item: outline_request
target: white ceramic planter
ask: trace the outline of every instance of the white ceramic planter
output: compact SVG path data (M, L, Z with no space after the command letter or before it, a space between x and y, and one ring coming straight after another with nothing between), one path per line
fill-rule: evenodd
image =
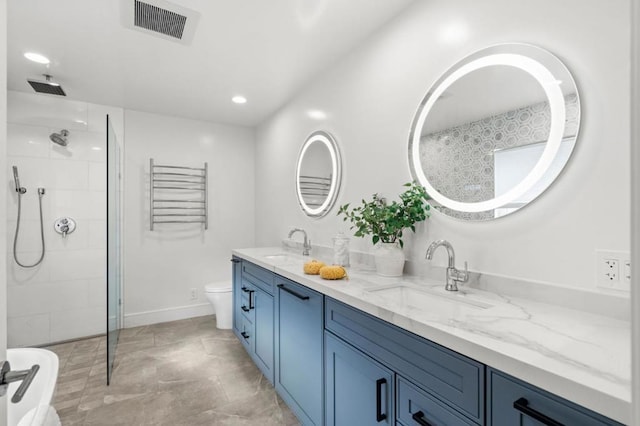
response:
M394 277L402 276L405 260L404 252L397 243L385 243L379 242L374 248L374 254L376 269L376 273L381 276Z

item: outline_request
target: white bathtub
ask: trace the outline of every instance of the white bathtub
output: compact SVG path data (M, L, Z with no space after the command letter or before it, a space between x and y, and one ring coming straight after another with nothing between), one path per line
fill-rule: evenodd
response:
M10 383L7 393L8 415L8 426L49 426L60 425L60 421L56 412L51 404L56 384L58 372L58 358L56 354L45 349L27 348L7 349L7 358L13 370L23 370L30 369L34 364L38 364L40 368L33 381L20 402L14 404L10 400L19 386L21 382Z

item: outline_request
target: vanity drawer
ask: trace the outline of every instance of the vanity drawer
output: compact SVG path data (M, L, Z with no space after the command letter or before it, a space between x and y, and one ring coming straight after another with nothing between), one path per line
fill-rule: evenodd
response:
M507 375L492 369L488 369L488 391L487 426L505 426L539 424L555 424L589 426L623 425L564 399ZM547 417L558 423L547 422L547 423L535 418L541 415Z
M409 377L432 395L449 405L476 422L482 422L484 415L484 365L454 352L379 319L334 300L326 297L325 324L326 328L405 377Z
M242 267L242 280L254 285L260 288L269 294L274 295L273 285L274 279L274 274L270 271L249 262L243 260Z
M397 395L396 412L397 420L407 425L437 425L442 426L473 425L477 424L457 413L441 403L426 392L420 389L400 376L397 376Z

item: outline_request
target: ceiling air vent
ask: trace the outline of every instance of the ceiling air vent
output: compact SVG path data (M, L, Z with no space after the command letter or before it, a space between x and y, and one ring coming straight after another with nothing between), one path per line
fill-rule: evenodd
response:
M149 34L184 44L188 44L192 40L196 24L199 17L198 13L194 11L163 0L149 0L145 1L133 0L133 4L128 0L123 0L122 5L124 13L125 26Z
M134 25L140 27L179 39L182 39L187 18L186 16L164 9L158 7L141 1L135 0L135 14Z

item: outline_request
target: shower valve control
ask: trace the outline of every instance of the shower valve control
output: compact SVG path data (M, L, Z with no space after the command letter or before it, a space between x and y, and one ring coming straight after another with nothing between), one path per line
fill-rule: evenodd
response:
M72 233L76 228L76 224L75 220L69 217L64 217L55 219L54 226L55 231L62 235L63 238Z

